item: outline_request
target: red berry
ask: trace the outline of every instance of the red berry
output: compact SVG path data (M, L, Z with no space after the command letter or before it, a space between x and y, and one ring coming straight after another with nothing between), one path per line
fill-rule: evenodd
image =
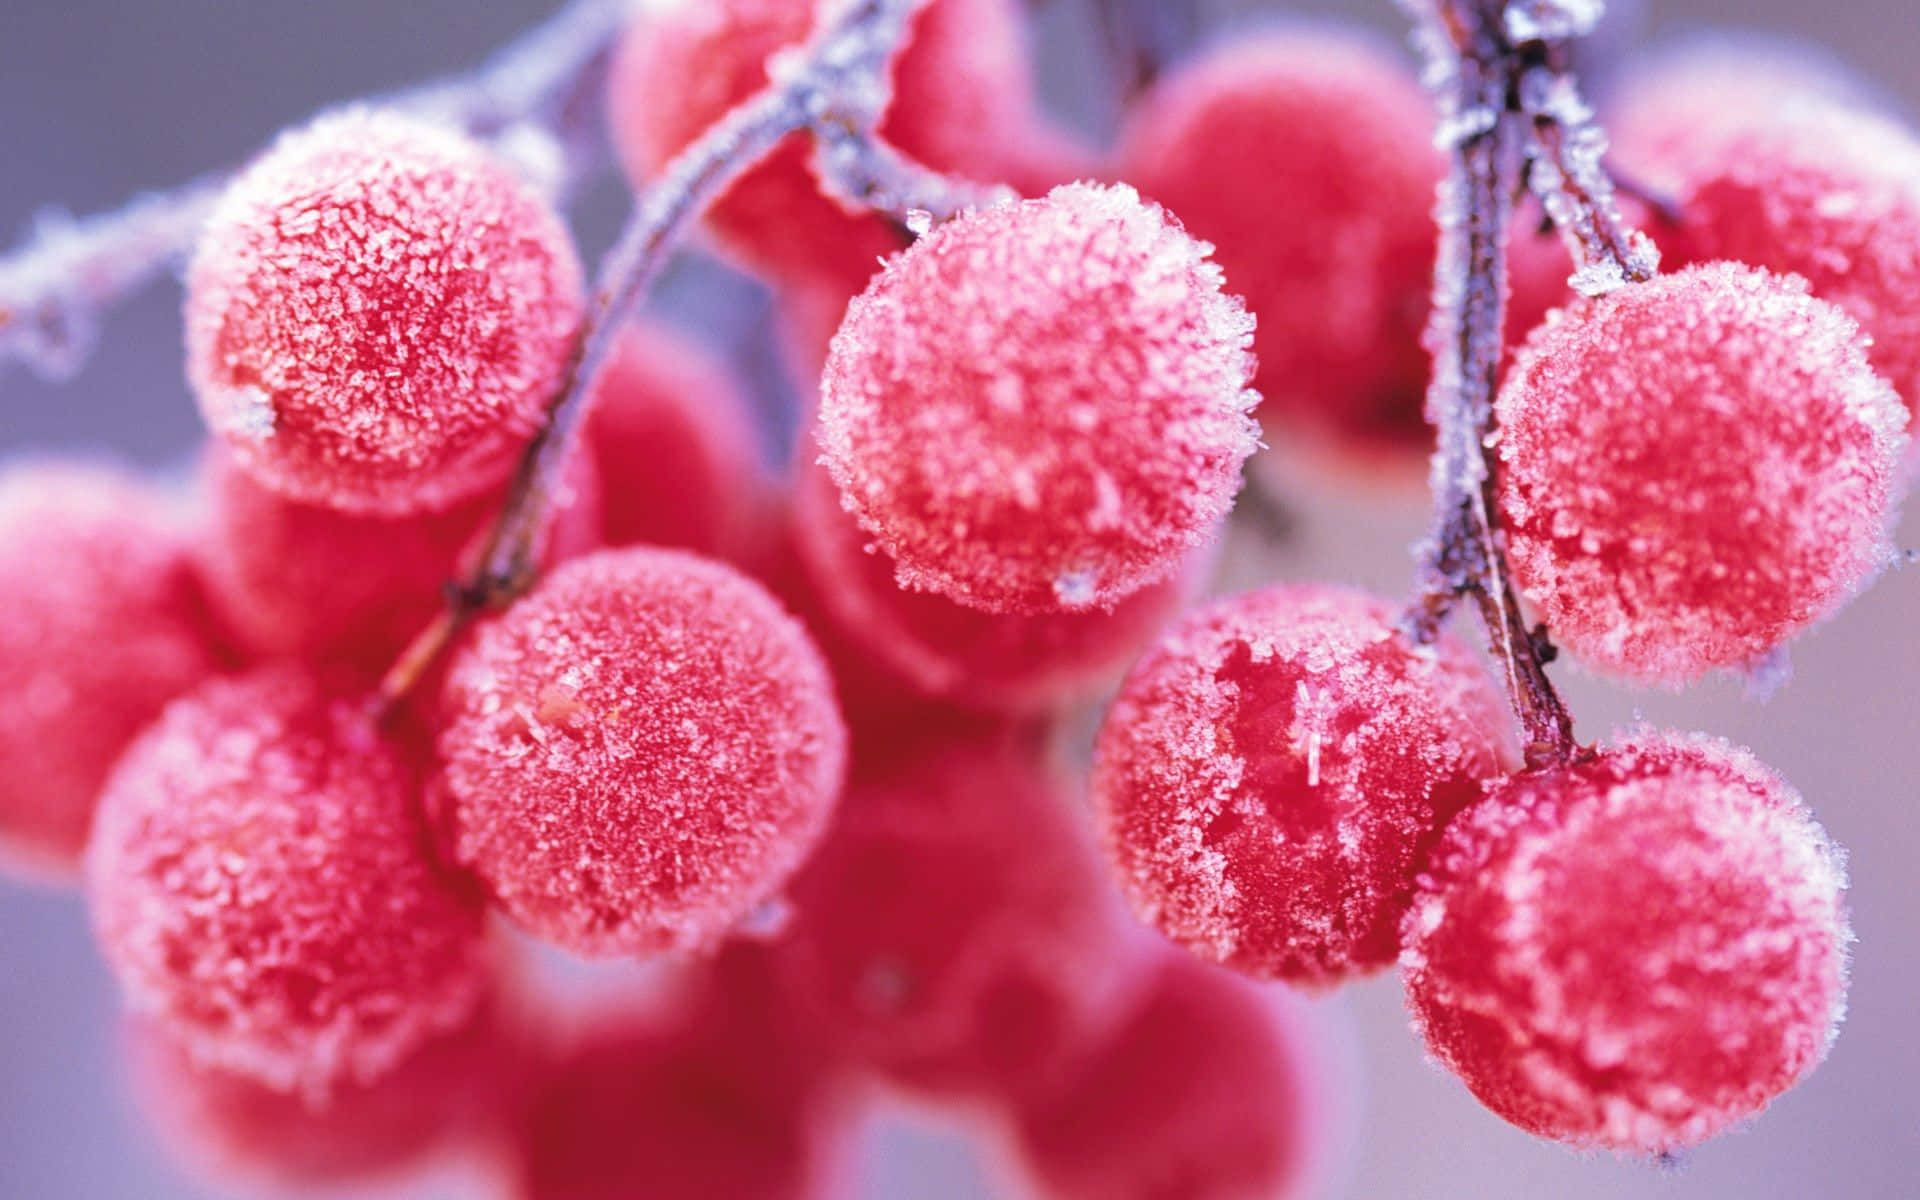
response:
M756 431L745 395L728 365L692 341L658 324L641 324L628 330L598 379L584 436L607 486L603 503L603 536L610 547L638 543L677 547L728 559L744 553L758 533L767 486Z
M497 491L445 511L398 516L358 515L292 500L260 485L225 452L217 449L202 462L211 525L197 549L211 599L226 625L256 654L335 662L377 677L445 603L444 591L502 503ZM571 557L599 543L600 487L590 456L573 457L549 518L547 562Z
M1538 1135L1578 1145L1648 1153L1688 1147L1753 1114L1811 1070L1827 1051L1842 1009L1848 941L1840 857L1788 785L1745 752L1713 738L1639 734L1576 766L1506 779L1447 830L1407 919L1406 983L1409 1003L1432 1052L1500 1116Z
M182 529L169 500L122 471L101 466L28 462L0 472L0 586L5 586L6 612L0 624L0 792L0 843L15 866L66 875L78 864L101 785L122 748L170 701L221 666L189 563Z
M88 894L97 938L133 1012L159 1021L196 1061L320 1099L336 1084L372 1081L435 1036L466 1021L486 984L478 914L434 867L417 811L416 772L406 749L370 728L359 704L331 697L305 672L285 666L204 685L173 703L125 754L104 791L87 861Z
M1039 1086L1073 1050L1117 1020L1135 974L1128 927L1061 786L1017 732L1005 729L950 741L921 738L906 750L871 754L851 785L835 828L793 886L794 920L774 949L785 989L817 1038L894 1081L944 1093L985 1091L1003 1097Z
M1174 573L1188 552L1209 540L1239 485L1241 465L1254 448L1249 319L1237 300L1220 292L1220 272L1167 215L1125 186L1068 185L1038 199L972 212L937 229L893 260L852 305L833 345L822 383L819 440L845 502L894 561L900 583L995 613L1104 608Z
M1229 289L1244 297L1258 321L1255 343L1263 420L1301 422L1366 442L1426 445L1431 438L1421 414L1427 359L1420 346L1435 248L1431 212L1443 162L1432 144L1433 107L1410 70L1372 40L1354 33L1302 28L1237 39L1168 75L1139 100L1122 138L1122 175L1172 212L1195 236L1213 243Z
M370 1083L345 1082L322 1102L268 1088L252 1077L199 1063L161 1027L141 1020L128 1023L127 1045L132 1087L141 1108L173 1153L208 1180L228 1188L241 1181L272 1192L379 1182L412 1169L488 1115L485 1110L497 1097L503 1047L494 1039L487 1008L465 1026L430 1040Z
M810 0L708 0L638 17L616 54L610 86L610 119L616 146L636 184L643 185L723 114L767 84L768 59L802 41L813 28L819 5ZM883 137L909 155L937 169L993 183L1029 157L1022 149L1036 127L1022 16L1013 0L934 0L915 17L894 69L896 93L879 127ZM879 260L904 245L902 235L878 217L853 215L823 193L811 167L812 141L796 134L731 186L706 216L728 249L750 266L787 284L830 285L843 296L859 291Z
M286 134L230 186L203 232L187 278L187 371L207 421L262 483L295 500L361 513L393 515L447 508L503 481L565 379L582 303L581 271L565 227L537 193L482 147L455 132L389 113L353 109Z
M896 686L902 682L919 695L981 710L1015 713L1055 710L1095 695L1116 677L1154 634L1199 588L1210 555L1203 554L1169 580L1140 589L1119 602L1111 612L986 613L935 595L901 589L892 560L874 548L853 517L842 509L830 476L818 464L800 464L793 502L794 538L818 603L830 616L833 630L855 650L864 664L877 664Z
M1081 1062L1071 1085L1016 1114L1019 1147L1026 1167L1054 1200L1277 1200L1314 1194L1324 1152L1327 1098L1308 1042L1314 1032L1297 1002L1283 995L1263 993L1245 981L1179 955L1166 956L1136 1011Z
M1638 121L1638 141L1622 141L1622 158L1671 190L1681 216L1669 239L1688 260L1727 259L1805 277L1816 296L1845 310L1871 339L1870 359L1912 409L1920 405L1920 136L1889 118L1829 99L1731 105L1723 91L1712 96L1716 118L1679 126L1647 117ZM1708 102L1694 94L1687 115L1696 115ZM1716 74L1694 86L1723 81Z
M737 945L723 955L716 970L692 987L641 1010L599 1014L583 1029L563 1034L539 1076L513 1141L516 1200L808 1200L844 1195L854 1113L845 1099L835 1094L812 1047L797 1040L768 978L764 956Z
M1804 283L1723 262L1695 267L1577 305L1536 331L1519 355L1497 403L1499 488L1513 574L1562 644L1597 667L1645 681L1686 682L1712 668L1749 664L1840 604L1883 563L1905 410L1868 365L1857 327L1839 310L1806 294Z
M1396 613L1387 602L1359 593L1319 586L1277 586L1226 598L1183 618L1134 668L1099 733L1092 785L1096 815L1125 891L1143 919L1197 953L1249 974L1326 985L1386 966L1399 951L1398 929L1421 857L1450 817L1480 795L1481 782L1504 767L1503 701L1472 655L1453 641L1418 649L1396 631Z
M445 765L435 798L454 852L512 918L537 935L584 954L707 948L776 892L811 849L832 810L844 769L845 733L826 668L804 629L757 584L720 564L680 552L640 547L592 554L564 565L500 617L483 625L450 667L439 747Z

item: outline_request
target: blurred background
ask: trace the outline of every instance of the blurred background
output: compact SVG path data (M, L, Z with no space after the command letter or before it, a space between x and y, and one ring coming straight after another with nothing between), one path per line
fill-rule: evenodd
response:
M1422 1059L1391 976L1353 988L1327 1004L1358 1046L1357 1134L1338 1196L1427 1200L1652 1197L1674 1200L1912 1200L1920 1191L1920 803L1915 759L1920 707L1920 567L1894 572L1834 621L1794 644L1791 682L1763 701L1732 680L1674 695L1621 691L1568 667L1557 669L1588 739L1638 719L1716 732L1748 745L1797 784L1850 856L1856 946L1850 1016L1828 1063L1749 1131L1725 1136L1666 1168L1573 1154L1528 1138L1482 1110L1456 1082ZM46 204L85 214L242 158L279 128L326 104L464 68L551 8L538 0L334 0L323 5L226 0L3 0L0 20L0 245L10 244ZM116 1067L115 1003L74 896L0 882L0 1198L181 1200L208 1194L164 1158L123 1096ZM30 448L107 448L160 469L183 463L201 434L180 370L178 288L166 282L111 315L97 354L71 384L51 386L18 369L0 369L0 459ZM1913 0L1616 0L1617 36L1636 45L1700 26L1744 27L1802 39L1836 53L1907 109L1920 102L1920 25ZM1342 579L1397 593L1408 580L1407 546L1424 528L1423 497L1321 481L1298 496L1297 537L1259 571ZM861 1194L872 1199L993 1196L993 1169L954 1134L892 1121L874 1133ZM698 329L767 369L762 303L752 286L696 269L680 271L658 304L663 317ZM1096 134L1112 117L1100 108L1085 0L1038 5L1047 94L1070 119ZM1199 3L1209 24L1286 11L1354 20L1399 37L1403 22L1392 0L1324 0L1279 8L1249 3ZM623 186L609 177L584 194L574 213L589 260L609 241L626 203ZM1920 503L1911 503L1901 546L1920 546ZM432 1194L459 1195L458 1179L423 1184Z

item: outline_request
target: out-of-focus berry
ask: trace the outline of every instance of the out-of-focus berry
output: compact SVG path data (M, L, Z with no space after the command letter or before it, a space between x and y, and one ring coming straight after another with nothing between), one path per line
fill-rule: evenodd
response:
M1537 331L1520 353L1498 400L1498 498L1507 523L1512 573L1560 642L1594 666L1639 680L1682 683L1712 668L1750 664L1843 602L1887 557L1887 529L1906 415L1892 389L1870 369L1858 327L1837 308L1808 295L1803 283L1736 264L1718 263L1690 268L1577 305Z
M731 946L701 982L646 1009L599 1014L583 1028L562 1033L537 1079L513 1139L515 1200L828 1200L846 1194L846 1166L857 1112L837 1089L815 1045L799 1039L758 947Z
M1638 734L1577 765L1505 780L1446 830L1407 919L1406 984L1410 1006L1431 1050L1494 1112L1532 1133L1581 1146L1654 1154L1692 1145L1756 1113L1819 1063L1836 1031L1844 996L1847 941L1841 859L1788 784L1744 752L1714 738Z
M432 797L455 857L479 877L505 912L533 933L583 954L610 954L709 947L776 892L805 857L827 822L842 781L846 736L826 667L804 629L760 586L726 566L684 552L637 547L599 552L565 564L501 616L483 625L449 668L439 746L444 768Z
M1312 1194L1324 1164L1328 1098L1309 1040L1315 1033L1296 999L1268 992L1183 955L1166 954L1134 1013L1080 1061L1070 1086L1016 1112L1018 1146L1026 1168L1054 1200L1283 1200Z
M1450 639L1419 649L1397 632L1393 606L1364 594L1320 586L1276 586L1223 599L1180 620L1135 667L1107 716L1097 744L1092 786L1097 819L1127 895L1144 920L1203 956L1258 976L1324 985L1386 966L1399 951L1399 927L1421 859L1449 818L1480 795L1481 784L1505 765L1502 698L1471 654Z
M499 1114L491 1110L503 1099L501 1083L514 1069L511 1053L495 1035L491 1006L483 1005L465 1026L430 1040L373 1081L345 1081L323 1099L277 1091L244 1074L199 1063L160 1025L135 1019L127 1024L127 1053L133 1093L171 1152L209 1180L227 1188L243 1181L271 1194L383 1181L418 1167L438 1150L484 1127Z
M915 17L893 70L894 96L878 129L883 138L926 165L983 182L1024 182L1028 163L1046 154L1028 148L1031 141L1048 139L1032 96L1023 17L1013 0L934 0ZM813 28L820 5L810 0L701 0L638 16L619 47L610 84L610 115L615 144L636 184L643 184L727 111L767 84L769 58L800 43ZM796 134L730 187L706 217L728 250L753 268L785 284L827 288L843 297L860 291L882 257L906 244L901 232L873 215L855 215L824 194L811 166L812 140Z
M202 234L186 281L187 370L203 414L249 473L288 498L357 513L392 515L446 509L503 481L564 381L582 305L581 269L566 229L535 189L479 145L450 130L378 110L350 110L285 134L228 188Z
M1020 731L1004 729L949 739L929 730L905 747L862 745L861 765L827 840L793 885L794 922L774 948L784 987L816 1036L855 1062L899 1082L939 1092L1013 1096L1042 1085L1073 1051L1119 1018L1137 970L1128 923L1063 790Z
M22 462L0 472L0 585L7 599L0 627L0 817L0 842L13 866L65 876L76 868L102 784L119 752L166 704L222 666L188 558L184 530L169 500L117 468L53 462Z
M1432 143L1433 107L1411 70L1373 42L1353 33L1306 26L1236 39L1172 72L1139 100L1121 140L1121 176L1170 210L1193 235L1213 243L1230 292L1243 296L1255 317L1262 418L1271 429L1299 423L1364 443L1424 447L1432 438L1421 414L1428 360L1419 343L1428 305L1435 240L1431 213L1443 163Z
M1037 612L1104 608L1174 573L1187 554L1210 539L1239 486L1241 465L1257 444L1249 390L1251 322L1238 300L1222 292L1220 271L1166 213L1124 186L1067 185L1045 197L969 213L941 227L895 258L852 305L833 344L822 384L819 441L845 503L894 562L900 583L991 612Z
M603 533L609 547L640 543L681 548L732 560L749 551L763 521L769 485L747 399L729 366L689 339L659 324L642 324L627 331L599 377L584 433L603 482Z
M232 680L212 680L179 699L127 750L106 787L87 855L87 887L96 936L131 1010L162 1025L194 1060L322 1101L335 1085L373 1081L434 1037L467 1021L486 984L479 914L435 867L417 808L417 773L408 748L371 727L360 705L330 695L302 669L278 666Z

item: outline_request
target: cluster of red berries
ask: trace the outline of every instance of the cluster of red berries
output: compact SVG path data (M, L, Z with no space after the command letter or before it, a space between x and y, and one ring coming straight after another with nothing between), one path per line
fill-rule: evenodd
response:
M540 190L465 136L384 111L348 110L286 135L235 180L201 237L186 284L187 372L215 439L187 503L103 467L19 465L0 478L0 690L0 840L22 863L82 873L101 948L125 992L138 1087L178 1143L218 1172L283 1181L356 1181L454 1143L484 1146L520 1197L831 1195L873 1082L991 1114L1030 1182L1057 1197L1267 1197L1309 1186L1323 1147L1328 1080L1303 1010L1245 977L1321 989L1398 964L1427 1045L1496 1113L1546 1138L1648 1154L1691 1145L1755 1113L1819 1062L1843 1008L1848 937L1840 859L1789 784L1729 743L1641 730L1544 768L1522 766L1495 676L1459 641L1417 645L1389 600L1318 583L1271 585L1188 608L1259 439L1331 439L1367 453L1423 441L1421 337L1433 264L1431 106L1401 65L1366 41L1324 29L1279 31L1194 59L1136 101L1106 183L1069 182L1094 161L1038 115L1012 0L934 0L913 21L880 134L936 169L1020 186L1027 198L963 214L915 239L824 194L799 136L742 176L706 216L715 242L772 283L819 401L788 473L770 469L729 366L658 325L625 334L545 510L544 578L469 630L404 705L374 706L372 685L445 602L575 360L583 271ZM1624 151L1678 214L1654 229L1680 271L1587 297L1568 291L1566 255L1521 230L1514 249L1516 353L1498 401L1494 491L1514 578L1558 642L1599 671L1672 685L1759 662L1843 602L1885 563L1920 368L1920 139L1846 99L1728 106L1677 67L1626 95ZM636 17L613 71L611 124L638 185L767 76L768 60L809 32L809 0L731 0ZM591 957L665 956L653 984L583 1004L534 959L535 942ZM1071 716L1125 673L1092 750L1090 819L1071 780Z

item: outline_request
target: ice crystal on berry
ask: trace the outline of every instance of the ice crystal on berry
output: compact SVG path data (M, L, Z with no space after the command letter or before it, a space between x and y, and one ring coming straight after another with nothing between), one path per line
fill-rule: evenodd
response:
M451 131L381 111L361 109L330 116L285 135L224 194L198 244L187 282L188 373L208 422L260 482L296 500L357 512L393 515L448 507L504 480L564 374L582 305L581 271L567 231L535 191L483 148Z
M1610 746L1589 762L1505 780L1447 830L1407 919L1406 984L1415 1019L1432 1050L1495 1112L1532 1132L1578 1145L1655 1154L1694 1144L1761 1109L1822 1059L1842 1013L1848 940L1840 858L1787 783L1743 751L1708 737L1642 733Z
M1499 696L1473 657L1452 641L1423 652L1396 632L1396 616L1384 601L1335 588L1279 586L1220 600L1184 618L1136 665L1106 718L1096 750L1092 787L1098 822L1129 897L1146 920L1198 953L1256 975L1322 984L1378 969L1398 953L1398 925L1420 856L1450 816L1479 796L1480 781L1500 772L1504 763Z
M508 915L540 935L580 952L603 955L710 946L782 885L819 837L836 798L844 766L845 733L824 664L806 633L759 585L718 563L675 551L638 547L601 552L567 563L506 612L483 627L450 667L439 746L444 767L433 797L457 859L476 873Z
M1025 612L1106 607L1173 574L1184 555L1208 539L1239 486L1239 466L1254 448L1249 319L1238 301L1222 292L1220 271L1167 214L1125 186L1068 185L1043 198L975 212L945 225L895 258L848 310L821 383L820 441L845 503L894 560L901 582L989 611Z
M1596 666L1645 681L1686 682L1713 668L1749 664L1837 606L1884 563L1905 413L1889 387L1869 367L1857 326L1836 308L1808 295L1803 282L1724 262L1693 268L1584 303L1534 331L1498 400L1499 499L1508 521L1513 573L1561 643Z

